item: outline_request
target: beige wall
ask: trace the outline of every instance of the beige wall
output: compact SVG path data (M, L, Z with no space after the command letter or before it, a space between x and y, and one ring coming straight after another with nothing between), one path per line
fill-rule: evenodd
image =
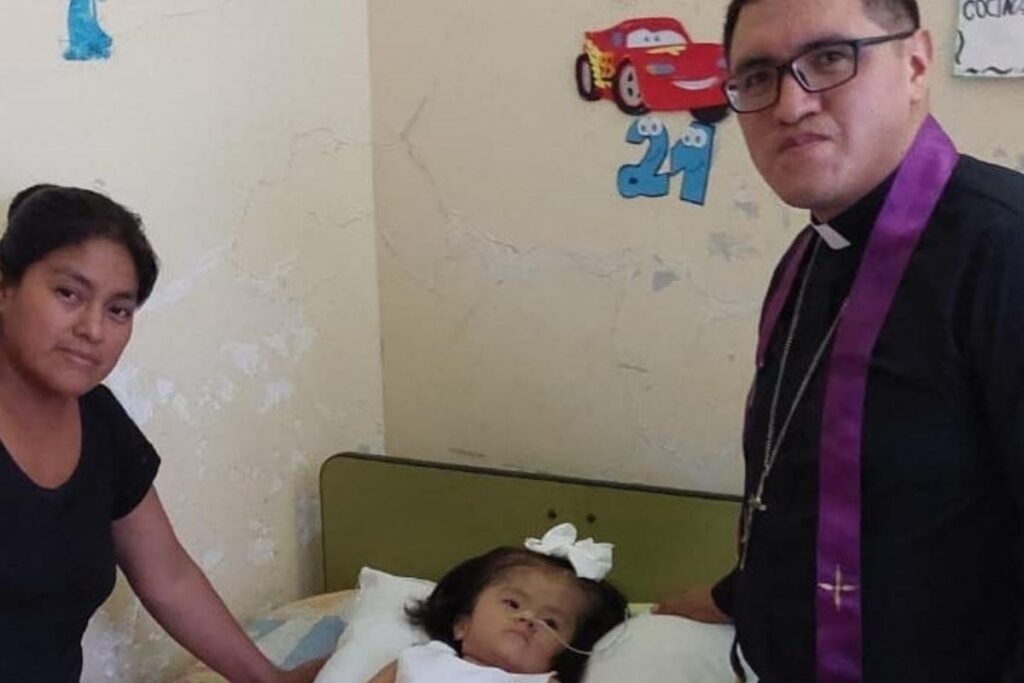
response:
M316 474L321 459L337 450L383 448L378 308L372 191L366 3L362 0L291 0L287 2L225 2L221 0L107 0L98 4L103 25L114 38L114 55L108 62L68 63L62 57L67 2L5 0L0 64L5 106L0 134L0 207L26 184L47 180L105 190L141 213L164 266L155 294L141 313L130 348L110 383L164 457L156 484L180 536L240 618L320 588L319 525ZM183 653L150 622L122 580L113 597L95 618L86 639L86 681L157 681L181 668Z
M735 493L741 486L740 442L742 403L750 377L757 313L771 268L805 219L781 207L752 169L734 117L721 124L706 207L684 204L673 197L625 201L615 191L615 169L640 158L640 149L622 142L629 120L609 102L585 103L575 93L571 73L584 29L604 28L630 16L677 15L697 39L717 41L726 0L565 1L521 0L515 2L376 0L371 4L371 68L374 91L375 181L380 251L385 413L389 453L637 481ZM967 152L1024 167L1024 130L1008 122L1024 105L1021 82L955 82L950 75L954 7L927 2L925 12L937 35L936 111ZM679 113L661 116L678 136L691 117Z

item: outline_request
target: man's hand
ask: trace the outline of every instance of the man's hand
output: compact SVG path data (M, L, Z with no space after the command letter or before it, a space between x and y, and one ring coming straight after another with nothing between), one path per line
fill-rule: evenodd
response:
M655 606L652 611L656 614L672 615L679 616L706 623L727 623L731 621L730 617L719 609L712 599L710 586L698 586L689 588L679 593L670 596Z

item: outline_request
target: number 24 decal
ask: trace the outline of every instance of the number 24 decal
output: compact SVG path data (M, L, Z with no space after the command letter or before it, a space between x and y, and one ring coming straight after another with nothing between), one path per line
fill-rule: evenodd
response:
M620 195L627 199L639 197L659 197L668 195L672 177L683 173L683 181L679 199L703 206L709 180L715 130L714 126L694 121L670 149L668 132L663 122L658 118L647 116L635 120L627 131L626 142L637 145L647 143L648 147L640 163L623 165L618 171L617 182ZM669 162L669 172L661 172L667 157Z

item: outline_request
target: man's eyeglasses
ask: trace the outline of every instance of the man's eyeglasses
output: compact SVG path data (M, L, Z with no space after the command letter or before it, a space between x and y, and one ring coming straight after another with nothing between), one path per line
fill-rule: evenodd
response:
M859 54L862 47L905 39L916 33L916 29L898 33L866 38L836 41L813 45L783 65L757 64L739 70L726 80L723 87L731 108L738 113L751 113L761 111L773 106L779 100L782 81L786 72L790 72L802 89L809 93L822 92L839 86L851 80L857 75Z

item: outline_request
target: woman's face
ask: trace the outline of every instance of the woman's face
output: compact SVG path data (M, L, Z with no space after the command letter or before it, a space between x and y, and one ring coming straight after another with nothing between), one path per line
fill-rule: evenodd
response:
M0 282L0 360L27 385L45 395L78 397L100 383L114 367L130 337L137 303L138 280L133 260L126 247L105 238L93 238L81 243L52 251L27 269L18 283Z

